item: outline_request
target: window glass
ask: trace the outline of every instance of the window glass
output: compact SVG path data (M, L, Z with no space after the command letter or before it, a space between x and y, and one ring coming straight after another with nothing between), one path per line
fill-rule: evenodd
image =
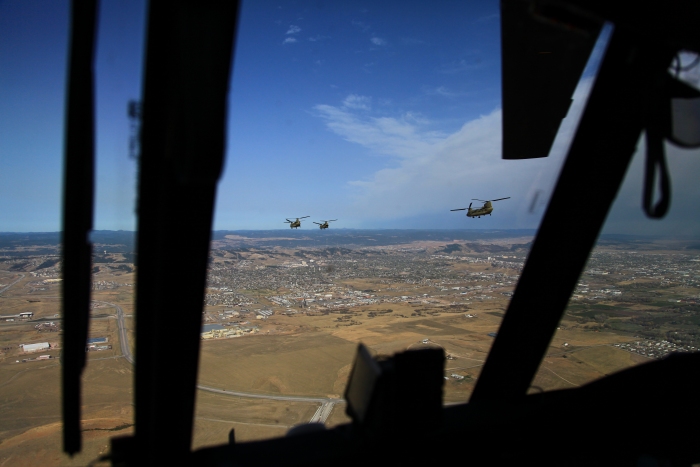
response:
M513 292L595 76L610 31L605 28L575 92L573 102L548 158L517 161L501 160L500 23L498 1L429 4L332 2L242 2L230 93L225 171L218 187L205 299L193 448L227 442L231 427L240 441L282 436L293 425L317 420L331 427L348 421L343 396L358 343L364 343L376 357L431 346L445 349L444 403L451 404L468 400ZM69 17L68 2L4 2L0 4L0 194L0 393L7 402L0 439L0 462L12 458L51 464L60 450L60 245L65 84ZM629 366L697 347L698 249L699 220L693 201L693 184L699 172L697 152L666 146L673 191L672 207L664 220L647 220L641 210L644 146L640 139L639 150L531 390L536 391L578 386ZM92 314L83 392L84 453L70 461L81 466L108 450L109 437L133 433L133 311L135 272L135 219L138 118L128 119L129 102L140 102L146 7L142 2L101 2L96 57L96 176ZM490 200L493 211L468 216ZM682 75L691 84L698 73L687 69Z
M330 426L348 422L343 396L358 343L364 343L375 357L412 349L440 346L446 350L444 400L447 405L468 400L514 289L592 83L608 34L606 29L575 92L574 102L547 159L502 161L501 144L499 9L497 2L358 6L353 3L304 3L281 6L251 2L243 3L232 85L226 172L219 186L203 325L194 446L226 442L233 427L238 441L283 435L291 426L316 420ZM468 210L449 212L459 208L481 208L489 199L491 215L467 217Z
M0 116L0 370L0 393L4 406L0 420L0 465L86 465L109 450L109 438L133 433L133 364L125 357L124 346L133 349L134 219L136 161L129 157L130 123L126 113L129 100L140 98L145 10L144 2L100 2L94 69L95 73L95 152L96 156L94 233L90 236L94 245L91 322L82 390L83 451L72 459L62 453L61 372L60 362L62 337L60 231L62 227L63 167L67 68L70 19L70 2L0 2ZM120 339L119 326L126 327L128 343Z
M648 219L641 208L644 178L645 144L642 136L624 181L589 260L533 384L532 391L575 387L626 368L665 357L675 352L696 352L700 347L700 242L700 217L695 205L697 197L696 179L700 169L700 151L680 149L670 144L665 145L667 162L672 182L672 199L669 211L664 219Z

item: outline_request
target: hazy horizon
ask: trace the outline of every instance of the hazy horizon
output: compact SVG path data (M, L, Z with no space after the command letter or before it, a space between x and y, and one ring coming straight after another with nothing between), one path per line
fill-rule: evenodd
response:
M503 228L464 229L456 228L356 228L342 227L325 230L321 230L317 228L283 229L226 229L212 230L212 235L232 233L261 233L270 232L297 235L304 233L311 233L321 235L333 235L337 232L409 232L413 231L422 232L442 232L472 234L490 234L497 233L525 235L530 235L534 237L539 229ZM618 237L666 239L693 239L700 238L700 235L673 234L669 233L663 234L625 233L603 232L598 237ZM51 234L60 235L63 231L0 231L0 235L47 235ZM101 229L92 231L93 235L103 233L120 233L136 235L138 231L132 230L119 230Z

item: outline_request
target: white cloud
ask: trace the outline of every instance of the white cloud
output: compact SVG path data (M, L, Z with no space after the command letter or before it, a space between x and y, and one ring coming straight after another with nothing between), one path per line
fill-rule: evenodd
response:
M414 122L418 124L427 125L431 123L430 121L419 113L409 111L404 114L403 117L404 120Z
M500 14L496 12L496 13L489 14L478 18L474 21L475 23L482 22L488 22L492 20L496 20L500 18Z
M370 117L364 118L354 114L353 110L363 109L357 106L352 107L345 105L341 108L327 105L317 105L315 109L327 122L328 128L348 141L360 144L379 154L397 157L407 160L418 158L430 150L431 146L444 137L441 133L431 132L422 130L425 121L418 122L414 114L406 114L400 118L380 117ZM353 106L356 101L355 97L365 97L350 95ZM358 102L364 102L361 98Z
M437 71L444 74L454 74L467 72L482 68L484 66L480 59L477 57L472 61L468 61L464 59L457 60L447 64L443 64Z
M375 117L359 113L360 107L350 105L360 96L349 95L343 107L319 105L314 108L326 122L327 127L347 141L359 144L375 154L390 157L390 166L367 175L365 179L349 182L353 192L352 206L348 215L357 215L369 220L398 219L444 211L449 216L449 209L466 207L473 198L490 199L511 196L511 200L498 207L503 216L492 219L491 227L505 221L509 223L498 227L534 228L538 224L544 205L530 214L529 209L535 193L540 192L540 198L549 196L590 84L590 79L577 90L572 108L562 127L549 158L518 161L501 160L501 113L500 108L465 123L460 129L450 134L434 130L435 123L418 114L408 112L398 117Z
M286 33L286 34L290 35L291 34L296 34L300 32L301 30L301 28L295 25L291 25Z
M343 102L343 106L347 108L354 109L370 110L371 106L371 97L355 95L356 94L350 94L345 98Z
M454 134L444 137L426 135L419 132L416 125L388 118L378 119L350 135L348 126L338 127L329 125L335 132L344 131L346 139L357 142L379 153L400 157L398 166L379 170L366 180L351 182L359 190L355 201L358 209L378 218L404 217L417 213L434 211L437 207L449 206L454 203L462 204L469 198L479 196L509 196L497 194L490 195L496 188L486 186L500 168L500 110L466 124ZM471 189L466 191L459 188L470 184Z
M383 39L378 37L372 37L371 40L372 43L378 46L381 46L386 45L386 40Z
M433 96L435 95L444 97L451 98L459 97L468 95L468 93L460 92L453 91L444 86L438 86L440 87L426 89L426 94Z
M283 44L293 43L297 42L297 39L293 37L287 37L283 42Z
M440 95L447 97L452 97L456 94L450 91L444 86L440 86L440 87L434 89L434 93Z

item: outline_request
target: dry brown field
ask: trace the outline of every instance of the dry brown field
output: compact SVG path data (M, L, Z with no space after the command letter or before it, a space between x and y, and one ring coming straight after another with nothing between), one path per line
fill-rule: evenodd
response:
M57 360L34 362L18 365L0 364L0 399L1 403L0 422L0 465L26 466L41 465L85 465L107 451L110 437L130 433L133 422L132 389L132 367L123 359L109 359L89 362L83 376L82 428L84 444L82 453L73 459L61 453L61 439L60 365Z
M315 403L293 402L234 397L202 391L198 391L195 412L195 424L193 448L197 448L209 445L228 443L229 430L234 429L236 441L245 441L282 436L294 425L307 422L314 414L319 404Z
M87 353L88 363L83 375L82 411L83 451L73 459L63 455L61 447L60 357L61 332L39 332L34 326L36 322L18 321L0 323L0 346L5 350L0 355L0 466L68 465L83 466L107 451L110 437L131 432L133 423L132 367L121 357L114 308L97 303L91 314L89 337L107 337L113 349ZM30 311L34 313L32 320L41 319L53 321L60 326L60 302L61 282L56 281L41 285L47 290L36 290L42 280L25 273L25 277L0 296L0 314L4 315ZM129 290L93 291L93 300L121 304L126 314L132 311L132 296ZM17 344L47 342L58 348L26 354ZM22 359L35 358L40 355L51 355L51 359L21 363ZM120 280L111 275L106 275L99 280L112 280L130 283L132 279Z
M487 334L497 332L508 301L497 288L489 293L493 299L477 300L475 291L464 295L451 291L440 293L441 285L393 283L362 277L335 280L333 284L359 290L380 290L383 296L431 294L435 304L382 303L353 307L348 314L319 313L315 305L307 310L317 313L286 316L281 314L251 324L260 325L259 334L202 342L198 383L214 388L274 396L278 395L342 398L359 342L365 344L375 356L432 346L442 347L452 358L445 361L444 403L467 402L494 339ZM0 322L0 347L10 349L0 353L0 465L84 465L107 451L111 436L133 433L133 368L121 355L114 307L98 303L113 303L123 308L131 352L135 352L132 286L123 285L116 288L93 291L93 300L99 304L92 311L90 337L107 337L113 349L89 353L83 380L83 452L73 460L61 453L60 366L58 358L17 364L26 356L16 344L40 342L60 343L60 333L40 333L28 322ZM310 421L320 403L249 398L201 391L197 391L193 448L228 442L229 431L233 428L238 442L284 435L291 426ZM565 317L553 338L530 391L550 390L576 387L618 371L650 360L611 345L634 339L610 332L598 332ZM32 310L35 318L51 319L60 311L60 281L40 285L41 278L26 276L0 296L0 316ZM453 271L516 274L514 270L494 268L490 264L455 261L450 266ZM101 266L96 280L132 285L135 275ZM264 297L288 292L283 286L277 290L251 290L244 293L264 305L279 311L285 310ZM349 422L343 402L335 405L325 424L330 427ZM260 265L279 264L281 260L271 255L251 252L249 259ZM445 242L419 242L410 248L434 248L444 246ZM0 283L9 283L22 276L17 273L0 273ZM239 243L242 238L230 238L219 242L222 247ZM529 242L529 237L501 242L505 245ZM205 309L215 315L227 306L214 306ZM60 348L31 355L46 354L59 357ZM394 311L372 317L368 313L388 309ZM629 309L644 310L649 306L635 303ZM461 303L463 308L449 309L449 303Z
M291 317L276 315L263 323L261 335L202 342L200 383L222 389L271 394L340 397L344 390L358 343L364 343L374 355L390 355L397 352L424 347L422 339L429 339L427 346L439 346L456 359L446 361L444 395L445 403L467 401L493 340L487 333L497 332L506 300L494 300L474 304L470 310L477 318L466 318L464 313L441 313L437 316L409 317L416 307L403 304L387 304L354 308L353 320L360 324L338 327L338 314L315 316L298 315ZM590 332L580 328L570 328L574 323L562 322L568 327L557 332L533 386L546 390L577 386L624 368L647 360L643 357L614 348L609 344L631 340L612 333ZM301 321L309 331L284 335L265 335L265 328L288 327ZM390 306L394 312L368 319L367 310L382 309ZM452 379L451 374L465 376L464 380ZM338 417L336 409L330 418Z

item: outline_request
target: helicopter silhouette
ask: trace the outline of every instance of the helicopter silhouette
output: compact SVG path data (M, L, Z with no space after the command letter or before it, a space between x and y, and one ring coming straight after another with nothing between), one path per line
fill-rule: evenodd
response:
M337 221L337 219L333 220L327 220L322 222L324 223L312 222L318 225L320 229L325 229L329 228L329 224L328 223L333 221Z
M296 218L295 222L288 219L286 219L285 223L290 223L290 228L298 228L301 226L301 222L302 221L300 220L311 216L303 216L305 217Z
M491 203L496 201L508 199L511 197L501 198L492 200L488 200L472 199L474 200L483 202L485 204L480 208L471 209L472 204L471 202L468 208L453 209L450 211L455 211L468 210L467 217L479 217L479 218L483 215L491 215L493 208Z

